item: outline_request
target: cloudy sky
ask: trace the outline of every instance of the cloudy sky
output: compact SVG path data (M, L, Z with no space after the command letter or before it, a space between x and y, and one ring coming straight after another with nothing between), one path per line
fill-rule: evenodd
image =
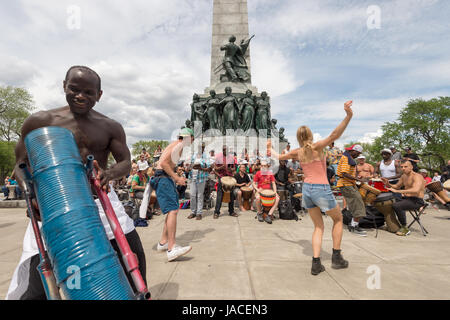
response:
M318 137L328 135L344 116L343 103L351 98L354 102L354 118L338 145L351 140L369 141L380 132L380 126L387 121L393 121L410 98L448 96L450 85L450 1L446 0L301 0L248 0L250 34L257 34L251 44L253 83L260 91L267 91L271 97L272 114L285 129L289 139L296 147L295 132L299 125L308 124ZM61 85L66 71L71 65L88 65L101 75L104 94L96 109L121 122L125 129L129 145L141 139L169 139L173 130L179 128L190 115L189 105L194 92L201 93L209 84L213 0L136 0L130 1L34 0L0 1L0 85L24 86L33 94L37 109L51 109L66 104Z

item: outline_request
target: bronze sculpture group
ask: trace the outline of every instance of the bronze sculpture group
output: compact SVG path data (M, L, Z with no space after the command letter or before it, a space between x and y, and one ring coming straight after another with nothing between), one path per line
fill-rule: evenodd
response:
M220 50L225 51L222 63L216 68L215 72L226 71L220 78L221 82L228 82L231 84L224 89L225 93L217 94L214 90L210 90L209 97L201 97L195 93L191 105L191 117L185 122L187 127L193 128L196 123L201 123L203 133L208 130L213 135L226 135L228 130L239 131L247 136L256 134L260 135L267 135L267 137L279 137L280 141L287 142L284 136L284 128L276 129L277 120L271 118L271 107L268 95L264 90L258 98L249 88L245 94L232 92L233 83L250 83L250 74L245 57L250 42L253 36L247 40L243 39L239 46L235 44L236 36L231 36L228 43L222 46Z

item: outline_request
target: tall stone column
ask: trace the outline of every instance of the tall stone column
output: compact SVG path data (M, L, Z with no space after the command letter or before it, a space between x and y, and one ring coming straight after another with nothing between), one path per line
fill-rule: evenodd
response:
M214 87L220 83L220 74L224 73L224 71L217 72L222 63L224 52L220 50L220 47L228 42L229 37L232 35L236 36L236 44L239 44L242 39L246 39L249 37L248 16L247 0L214 0L213 9L212 43L211 60L211 70L210 87ZM250 72L250 49L248 49L245 56L249 70Z

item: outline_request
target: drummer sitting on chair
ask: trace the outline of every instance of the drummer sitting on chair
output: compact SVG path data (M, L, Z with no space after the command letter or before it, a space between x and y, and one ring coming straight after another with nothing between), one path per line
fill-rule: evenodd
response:
M393 206L399 221L402 226L400 230L396 234L400 236L407 236L410 232L407 226L406 215L405 210L419 209L425 204L423 199L425 190L425 181L421 175L413 171L413 167L410 161L406 160L401 160L401 169L403 173L397 184L391 185L387 178L381 178L389 191L401 194L402 198L401 200L394 203ZM404 186L404 190L400 189Z
M279 201L279 197L277 193L277 189L273 173L269 171L269 167L267 161L262 160L261 163L261 170L256 173L253 181L253 185L255 192L255 197L257 208L257 217L260 222L264 221L262 213L262 205L260 197L260 192L263 190L272 190L275 194L276 198L274 206L270 210L265 220L267 223L271 224L273 219L273 213L278 205Z
M243 207L243 203L241 187L250 187L251 185L251 181L248 174L246 172L246 161L240 164L238 173L236 173L234 177L237 181L236 186L233 192L234 192L235 198L237 198L238 203L240 211L246 211ZM252 197L253 199L253 194Z

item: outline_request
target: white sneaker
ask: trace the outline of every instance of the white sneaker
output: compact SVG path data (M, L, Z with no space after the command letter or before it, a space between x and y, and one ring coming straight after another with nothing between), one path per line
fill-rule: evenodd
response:
M167 253L168 261L172 261L181 256L184 255L190 251L191 251L192 247L190 246L180 247L182 246L175 245L172 249L171 251L167 251Z
M163 245L161 245L158 241L157 250L158 252L162 252L168 250L168 242L167 242Z

